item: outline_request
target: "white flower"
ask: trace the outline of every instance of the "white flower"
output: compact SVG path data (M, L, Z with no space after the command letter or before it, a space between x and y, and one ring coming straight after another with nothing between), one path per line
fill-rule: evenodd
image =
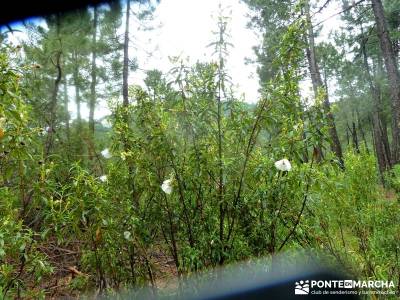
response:
M278 170L283 171L289 171L291 170L291 166L290 162L286 159L283 159L275 162L275 166Z
M107 148L102 151L101 152L102 156L107 159L111 158L112 156L112 154L110 153L108 148Z
M124 238L129 241L131 238L131 232L127 231L124 231L123 235L124 233Z
M172 179L167 179L169 180L166 180L162 183L161 188L166 194L171 194L172 192L172 187L171 182L172 184Z
M107 181L107 175L103 175L99 177L100 181L105 182Z

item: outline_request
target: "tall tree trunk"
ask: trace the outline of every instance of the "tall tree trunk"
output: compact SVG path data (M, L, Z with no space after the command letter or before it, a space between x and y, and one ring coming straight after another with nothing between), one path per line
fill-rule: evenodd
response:
M81 155L84 153L84 148L83 138L82 133L83 135L82 127L81 106L80 84L79 71L79 64L78 55L76 51L76 49L73 53L74 64L73 69L73 79L75 90L75 99L77 115L76 122L77 122L76 129L77 136L81 137L77 140L75 147L76 154Z
M382 113L381 112L381 107L379 91L374 84L370 69L368 62L368 57L366 51L366 41L365 38L361 45L361 51L362 49L364 67L369 85L370 90L373 100L373 107L374 111L372 115L373 138L378 164L379 170L381 178L382 183L384 179L383 175L386 170L390 167L390 158L386 154L381 127L381 121L380 117Z
M318 97L319 93L324 90L324 87L319 69L316 58L315 48L314 35L310 14L309 2L307 1L305 6L307 19L308 23L308 42L307 55L312 82L315 97ZM343 159L342 150L335 123L334 117L331 111L330 107L329 98L327 93L325 93L324 98L324 109L327 116L327 121L329 126L330 142L331 149L337 157L341 166L344 167L344 163Z
M390 146L389 142L387 129L386 122L384 122L384 118L382 117L383 113L381 113L380 118L380 124L379 122L380 128L379 126L380 129L382 140L384 147L385 155L387 158L387 160L389 168L390 168L393 166L393 162L391 154Z
M382 100L383 98L381 84L380 80L379 79L375 81L375 86L378 92L379 98L379 109L380 113L379 117L380 121L380 127L382 139L384 146L385 154L392 168L393 164L390 145L388 136L387 123L388 123L384 113L383 112L383 104ZM378 77L385 74L384 73L384 72L382 64L382 58L379 52L378 54L377 67L377 75Z
M309 162L308 143L306 138L306 133L303 129L303 131L302 135L304 143L303 144L303 161L304 163L308 163ZM304 125L305 121L305 115L303 112L301 115L301 120L303 123ZM305 111L305 109L306 108L302 107L302 111Z
M45 156L47 157L50 153L53 147L54 140L55 126L57 106L57 103L59 87L61 80L62 76L61 63L60 65L61 55L61 51L56 54L56 62L53 62L57 70L57 75L54 82L54 85L51 98L50 107L50 113L49 126L48 133L45 146Z
M49 111L50 109L49 128L48 133L45 145L45 157L47 158L51 151L53 146L54 140L55 126L57 107L57 103L59 87L62 78L61 59L62 52L61 47L60 50L55 54L55 61L51 60L57 71L56 77L54 81L54 85L51 97ZM60 33L60 18L57 14L56 25L57 36L59 39ZM60 43L60 48L61 46L61 41Z
M64 88L63 93L64 93L63 98L64 96L65 117L66 129L67 142L68 146L70 143L70 121L69 106L68 87L67 80L65 75L64 73L63 80L64 85L63 83Z
M129 41L130 7L130 0L127 0L126 9L125 29L124 40L124 45L123 68L123 84L122 88L123 100L123 106L126 107L129 105L128 90L129 63ZM130 178L128 182L128 185L132 192L132 199L134 207L137 208L139 207L139 202L136 189L135 182L135 167L129 163L128 169L129 175L130 173ZM125 151L128 151L130 147L128 141L125 137L123 141ZM126 111L124 116L125 122L129 125L128 112Z
M359 146L357 131L355 122L353 120L352 122L352 126L351 130L353 146L357 153L360 153Z
M128 92L128 86L129 64L129 30L130 8L130 0L127 0L126 13L125 35L124 36L124 47L123 68L123 85L122 89L123 99L123 103L124 107L129 105Z
M96 65L97 51L97 36L98 14L97 8L98 7L94 6L93 11L93 30L91 48L92 46L91 69L91 79L90 90L89 113L89 120L88 124L89 128L88 141L88 152L89 160L92 162L96 155L95 150L94 136L95 132L95 126L94 115L96 104L96 95L97 73Z
M392 163L394 164L399 162L400 156L400 77L396 61L395 53L393 49L393 45L389 35L388 27L386 18L385 18L383 6L381 0L371 0L373 12L374 13L378 36L381 50L383 55L389 83L390 87L390 93L392 104L392 134L393 138L392 157Z
M360 117L359 112L356 108L357 122L357 126L363 140L367 154L369 154L370 153L368 145L366 138L365 132L362 124L360 120Z
M79 73L78 68L79 68L77 59L77 55L75 51L74 56L75 60L74 63L74 67L73 78L75 90L75 99L77 114L77 119L78 129L80 132L81 126L81 101L80 97L79 80Z
M91 79L90 92L89 115L89 133L93 142L94 139L95 124L94 121L94 114L96 103L96 95L97 73L96 67L97 45L97 35L98 13L97 8L98 7L94 6L93 11L94 15L93 18L93 25L92 46L92 50L91 73Z

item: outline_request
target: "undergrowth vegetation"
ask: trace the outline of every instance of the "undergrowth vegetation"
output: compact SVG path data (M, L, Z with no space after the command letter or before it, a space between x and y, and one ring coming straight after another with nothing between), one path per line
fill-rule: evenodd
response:
M266 87L262 99L254 107L237 98L229 88L229 80L224 67L227 44L222 33L214 45L218 59L213 63L198 63L191 67L177 60L173 81L169 82L164 78L149 84L149 92L138 86L130 87L130 97L135 100L128 105L122 105L116 100L109 101L112 112L109 121L112 125L97 143L104 150L88 161L80 157L59 126L52 153L46 153L45 145L54 137L32 117L32 106L25 100L29 92L21 74L32 70L18 70L9 60L17 48L3 48L0 55L0 238L0 298L40 298L53 295L55 287L62 286L62 292L72 294L97 290L120 289L132 286L159 286L165 260L170 274L181 276L209 268L255 257L270 256L282 251L308 249L330 256L340 263L345 271L357 278L391 280L399 284L400 268L400 219L398 198L387 197L378 175L375 157L364 150L347 149L342 163L328 150L322 158L319 152L321 145L327 144L328 128L322 100L317 98L315 104L306 108L300 99L299 86L300 75L299 66L303 45L304 22L300 20L290 26L281 43L275 63L279 71ZM396 166L388 176L392 188L399 192L400 175ZM221 19L219 24L221 32L225 21Z

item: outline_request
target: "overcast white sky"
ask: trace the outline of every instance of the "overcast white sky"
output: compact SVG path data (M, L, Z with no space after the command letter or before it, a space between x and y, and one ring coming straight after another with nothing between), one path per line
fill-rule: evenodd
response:
M131 58L136 57L138 61L140 70L130 74L129 83L143 85L144 73L141 69L150 70L155 68L167 73L173 66L168 57L179 55L183 58L189 58L189 65L198 61L210 61L212 49L207 47L214 38L212 33L216 28L216 21L215 17L218 13L219 3L231 13L231 20L230 24L231 42L234 46L228 59L227 67L238 95L244 95L246 102L257 102L259 95L258 91L259 87L255 64L245 65L245 58L255 59L252 47L260 43L260 39L256 33L246 27L249 20L247 16L250 11L247 6L239 0L162 0L155 9L153 25L161 25L150 31L141 30L138 23L132 20L130 29L132 41L130 51ZM334 1L322 13L315 16L315 22L325 20L322 32L317 42L328 38L329 32L333 29L339 29L340 21L338 16L328 18L341 10L339 5ZM100 104L95 118L100 118L109 113L105 102ZM87 108L82 106L82 116L89 114ZM302 89L306 93L309 84L305 83ZM71 104L71 114L76 114Z
M256 74L254 65L245 65L244 61L246 57L254 58L252 47L260 43L254 31L245 28L248 21L246 14L250 13L247 5L237 0L162 0L155 11L154 18L156 25L160 23L161 27L152 31L140 32L132 37L139 46L139 55L138 59L140 68L147 69L157 68L164 72L168 72L172 67L168 57L179 55L183 58L189 57L189 65L199 61L208 61L212 60L211 54L213 49L206 46L216 39L211 32L216 30L216 20L219 4L229 13L231 11L231 21L228 28L231 34L231 42L235 45L231 50L227 66L233 78L233 82L238 91L245 93L246 101L253 102L257 101L258 80ZM140 83L142 77L139 70L138 74L132 74L130 81L134 83ZM147 57L140 51L145 44L147 51L154 51L152 57Z
M243 95L246 102L256 102L259 97L259 81L255 64L245 64L246 57L255 60L253 48L261 43L261 39L258 34L246 26L250 20L248 16L251 12L245 3L239 0L162 0L157 7L154 16L155 24L160 24L160 27L151 31L138 31L132 37L138 49L131 49L132 56L138 56L139 68L147 70L156 68L166 73L173 67L168 57L179 55L183 58L189 57L189 64L198 61L209 61L213 59L211 55L212 49L207 47L214 39L213 33L216 29L216 18L220 4L230 14L231 20L229 26L231 37L231 42L234 46L229 55L227 67L238 95ZM320 36L316 41L326 40L332 29L338 29L341 23L339 16L330 17L341 10L340 6L335 0L329 6L325 8L323 12L314 16L315 23L323 21L323 26ZM143 84L144 72L139 70L129 77L129 83ZM303 88L304 94L312 87L306 81ZM146 56L146 52L152 52L151 56Z

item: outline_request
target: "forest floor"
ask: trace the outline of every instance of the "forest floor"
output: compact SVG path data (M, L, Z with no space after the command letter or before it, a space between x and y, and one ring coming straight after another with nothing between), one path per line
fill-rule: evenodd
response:
M46 291L46 299L78 299L80 295L78 290L71 290L71 283L76 276L86 277L90 276L80 271L77 267L82 254L80 248L81 241L75 241L69 244L67 248L58 247L55 240L45 245L41 245L39 249L44 253L55 270L53 274L47 278L45 285L35 287L33 282L31 284L32 289L40 289ZM178 276L173 258L167 253L161 250L157 250L148 256L154 272L154 284L157 288L164 289L173 289L179 284L177 280ZM91 298L95 298L99 291L94 290Z
M380 186L380 189L382 193L383 196L384 194L384 199L389 200L393 200L394 202L397 198L396 192L392 189L385 189L384 187Z

